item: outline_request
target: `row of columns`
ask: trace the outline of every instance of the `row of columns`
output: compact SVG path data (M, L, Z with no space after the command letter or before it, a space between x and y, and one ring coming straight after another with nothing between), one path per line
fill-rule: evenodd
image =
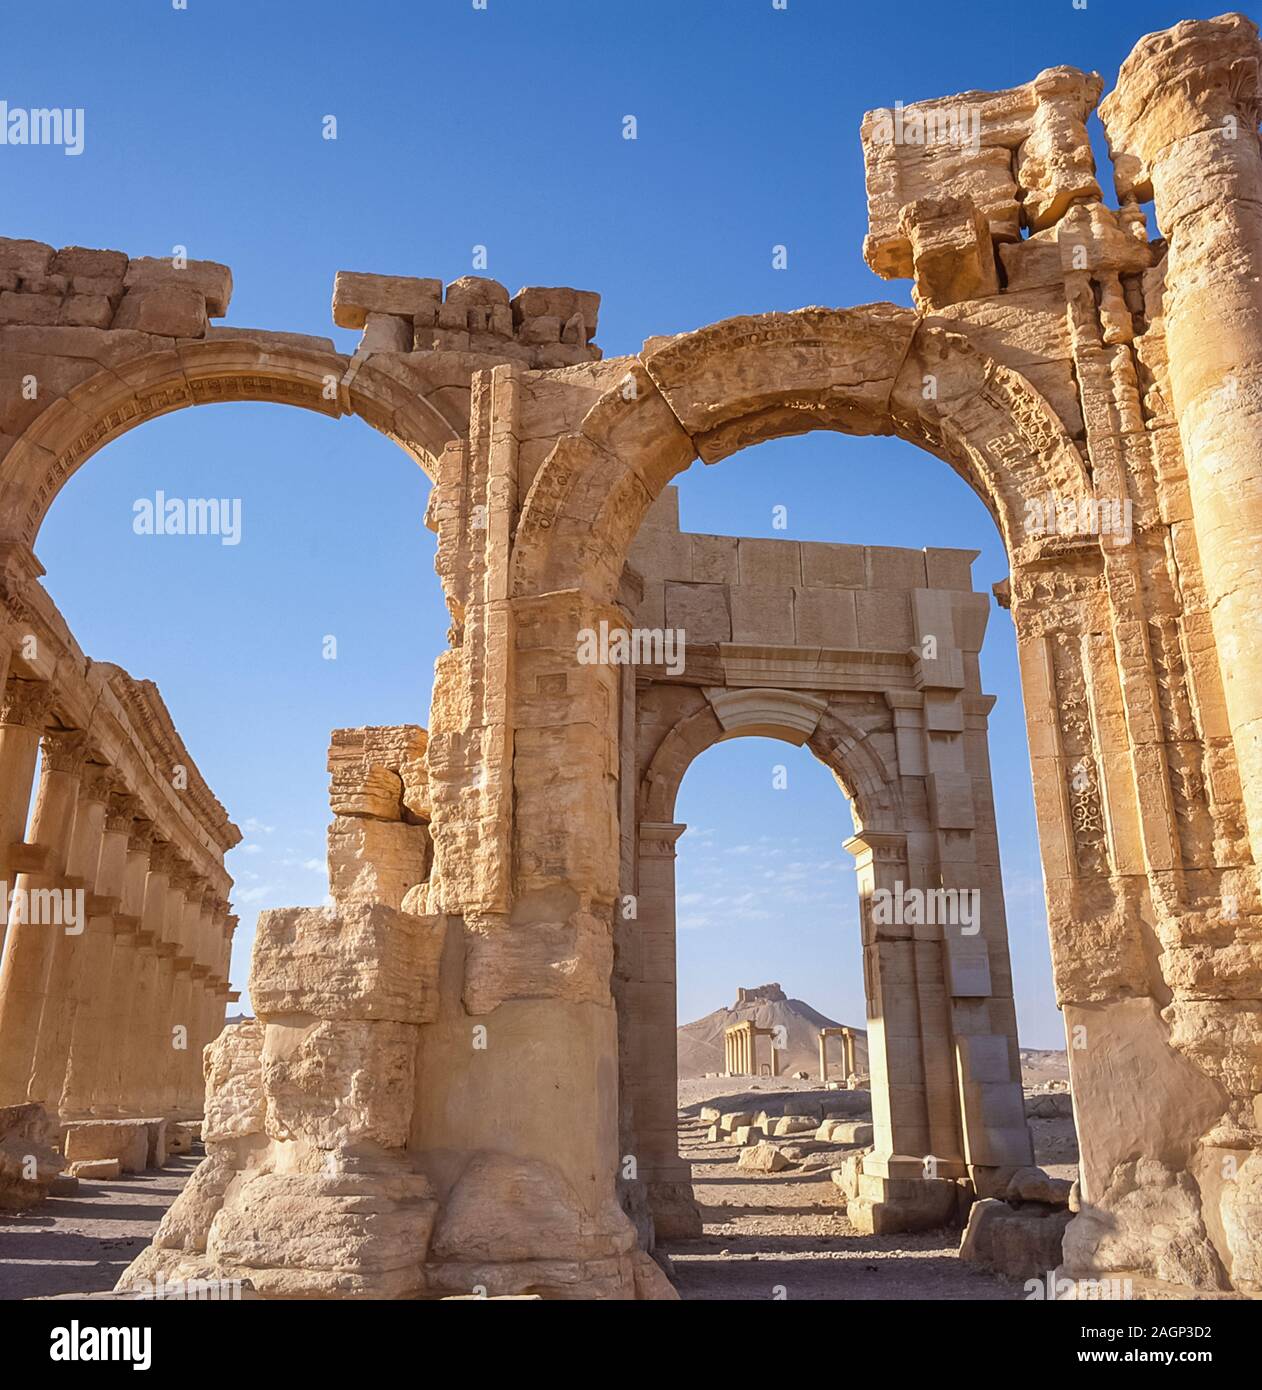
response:
M757 1040L759 1036L773 1036L774 1029L758 1027L750 1022L729 1026L725 1031L725 1075L758 1075ZM779 1073L779 1060L778 1051L773 1044L770 1049L770 1074L776 1077Z
M0 982L0 1106L34 1101L62 1117L200 1114L203 1097L202 1048L223 1028L234 917L224 899L147 816L139 799L125 787L118 772L97 758L84 730L47 728L53 701L52 683L11 678L0 702L0 880L5 886ZM38 754L39 778L28 834L26 826Z

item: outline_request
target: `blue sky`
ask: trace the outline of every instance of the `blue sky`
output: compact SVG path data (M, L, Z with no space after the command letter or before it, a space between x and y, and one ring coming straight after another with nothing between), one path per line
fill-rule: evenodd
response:
M0 96L12 106L83 107L85 153L72 158L53 148L0 148L0 233L161 256L176 247L232 266L236 288L227 323L328 335L346 351L356 336L331 327L328 302L336 269L454 278L470 271L473 246L487 247L489 273L509 284L569 284L603 293L599 341L608 355L635 351L647 335L688 330L743 311L909 299L905 283L878 281L860 260L865 217L858 125L865 108L1017 83L1058 62L1100 70L1108 85L1139 35L1221 5L1073 2L862 5L833 0L638 0L635 5L576 0L422 0L362 4L141 0L4 6ZM366 426L263 405L228 405L169 415L107 446L62 492L36 544L49 588L87 652L157 680L195 757L247 836L231 859L242 920L233 974L243 984L257 909L321 900L328 729L343 724L426 721L433 664L448 625L422 519L429 483L396 448ZM680 1012L691 1019L768 978L849 1022L863 1013L847 808L827 773L796 751L751 740L712 750L685 779L678 815L694 827L680 844ZM790 537L982 550L974 581L984 589L1007 572L997 535L981 504L945 466L899 442L816 435L766 445L680 479L685 528L769 536L772 506L788 507ZM1023 1043L1058 1046L1011 625L995 609L983 663L985 688L997 695L992 748ZM242 542L133 536L132 504L156 493L242 499ZM789 766L789 789L772 791L770 767ZM788 247L788 269L772 269L774 245ZM621 138L625 115L637 116L638 140ZM321 138L325 116L337 117L338 140ZM337 661L323 659L324 636L338 638Z

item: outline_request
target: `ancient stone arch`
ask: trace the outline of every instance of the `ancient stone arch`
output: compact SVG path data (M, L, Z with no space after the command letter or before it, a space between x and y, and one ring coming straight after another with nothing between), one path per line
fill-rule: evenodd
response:
M631 848L624 818L624 879L636 912L615 914L614 996L619 1018L622 1147L638 1158L638 1175L657 1236L698 1234L700 1222L676 1137L675 846L684 829L674 804L683 777L699 754L728 739L761 735L808 748L832 772L854 809L855 833L844 846L857 860L875 1146L849 1218L867 1229L886 1231L938 1225L952 1218L962 1176L983 1193L1033 1158L1025 1123L986 735L991 698L981 693L977 664L989 601L968 585L973 553L758 541L679 533L674 488L669 488L639 534L630 561L670 592L663 607L668 626L689 612L696 637L731 638L681 672L641 668L633 694L637 789ZM917 925L889 906L906 897L933 907ZM633 619L645 629L661 619L647 593ZM911 641L912 623L933 631L932 658ZM797 578L787 616L774 581ZM637 1211L638 1188L625 1184L626 1205Z
M124 331L102 332L80 329L8 329L13 366L34 378L37 393L20 423L24 427L0 457L0 535L32 547L42 521L63 485L101 447L145 421L188 406L234 401L263 401L298 406L336 418L353 412L397 442L432 477L440 454L467 426L457 411L450 420L430 398L405 387L370 361L354 361L333 351L331 341L247 330L209 329L216 336L186 341Z
M577 434L561 440L536 475L523 504L513 559L513 593L519 596L586 583L613 596L631 540L646 511L666 483L698 458L710 465L751 444L817 429L899 436L944 459L970 484L993 514L1010 549L1032 547L1031 562L1040 552L1024 525L1027 504L1049 494L1082 500L1093 495L1088 470L1065 425L1028 379L993 360L969 341L966 324L957 329L886 303L847 309L812 309L729 320L676 338L651 341L585 417Z
M209 1051L208 1159L133 1272L245 1277L265 1294L431 1296L482 1289L563 1297L664 1296L664 1281L627 1209L616 970L620 903L635 891L642 767L637 682L660 672L581 656L587 635L638 626L686 631L685 686L715 690L728 717L805 722L809 703L773 716L736 690L823 691L787 680L758 624L826 629L803 645L846 653L851 610L860 635L867 583L833 577L827 610L808 597L807 549L724 608L713 591L731 583L712 545L637 556L651 511L680 470L758 441L814 428L900 435L948 462L985 500L1006 543L1011 573L996 589L1017 630L1058 999L1066 1019L1081 1156L1081 1205L1063 1246L1070 1273L1127 1273L1163 1289L1262 1289L1262 982L1257 863L1262 847L1262 577L1262 310L1253 268L1262 256L1257 28L1233 14L1141 39L1101 107L1120 207L1105 203L1084 125L1103 88L1097 75L1052 67L1018 88L915 103L901 113L941 132L964 106L977 116L978 141L949 150L899 137L888 110L863 120L871 269L911 281L914 307L817 308L732 320L606 361L594 344L598 296L577 290L379 276L338 275L334 321L364 333L350 360L318 341L208 327L228 304L224 267L129 260L120 253L0 242L0 522L4 529L5 654L17 650L41 595L30 541L67 473L127 423L199 398L289 391L309 405L333 376L336 410L361 412L434 470L429 515L453 628L439 667L422 766L433 864L408 888L383 860L334 876L335 906L262 915L250 980L258 1024L224 1035ZM918 653L921 734L938 734L943 763L900 778L954 817L966 803L949 751L972 671L931 653L947 619L927 570L891 610L904 666ZM917 1204L932 1136L865 1169L877 1205ZM877 874L897 832L866 829ZM400 759L414 732L365 731ZM967 1199L986 1163L953 1180Z

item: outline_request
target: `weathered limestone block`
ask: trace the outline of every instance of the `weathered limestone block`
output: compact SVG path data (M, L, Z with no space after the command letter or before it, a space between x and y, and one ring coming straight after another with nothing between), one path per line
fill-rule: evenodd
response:
M1231 1261L1231 1281L1234 1288L1253 1293L1262 1293L1262 1152L1253 1151L1237 1169L1233 1179L1224 1186L1220 1209L1222 1226Z
M605 1257L610 1248L623 1254L634 1246L634 1230L620 1209L611 1201L595 1218L588 1214L561 1173L547 1163L493 1153L481 1153L472 1157L449 1193L436 1226L430 1252L431 1261L510 1263L525 1261L581 1262Z
M341 328L363 329L368 315L372 313L397 315L408 318L432 314L442 298L442 282L438 280L338 271L335 276L332 309L334 323Z
M1103 84L1098 74L1084 74L1070 67L1056 67L1040 73L1030 85L1037 99L1029 135L1016 151L1016 179L1022 191L1023 221L1035 232L1056 222L1075 201L1100 199L1101 189L1095 178L1094 160L1085 124L1100 97Z
M779 1147L764 1140L749 1147L743 1148L736 1165L740 1168L754 1171L774 1173L792 1166L790 1160Z
M37 278L47 274L55 253L52 246L32 240L0 238L0 272L11 271L16 277Z
M944 1179L889 1178L860 1171L858 1178L858 1193L847 1202L847 1219L858 1229L867 1234L937 1229L958 1222L962 1191L956 1183Z
M402 353L412 351L415 329L411 319L395 315L371 313L367 315L365 329L357 349L357 353L386 352Z
M859 1184L864 1158L871 1150L866 1149L846 1155L840 1167L831 1171L830 1178L847 1200L858 1198L859 1192Z
M333 1149L368 1143L401 1150L407 1142L415 1094L415 1060L419 1034L416 1027L402 1022L324 1021L305 1027L268 1023L262 1056L262 1079L266 1102L265 1130L269 1138L281 1141L299 1139L318 1149Z
M22 1211L43 1201L62 1166L62 1159L52 1148L53 1122L38 1103L0 1107L0 1211ZM5 244L0 241L0 255L4 254Z
M1020 1279L1042 1276L1061 1265L1063 1236L1071 1215L1066 1211L1039 1211L1031 1207L1018 1211L999 1199L987 1198L973 1204L959 1249L959 1259Z
M1155 1159L1145 1157L1118 1165L1101 1194L1088 1199L1069 1225L1064 1238L1064 1264L1070 1273L1127 1270L1198 1289L1215 1290L1228 1287L1222 1264L1209 1238L1202 1216L1200 1193L1189 1173L1172 1170Z
M411 819L421 821L429 819L428 773L426 765L427 731L417 725L369 726L332 730L327 764L330 775L330 805L335 815L369 816L384 820Z
M1045 70L1027 84L997 92L970 92L866 113L861 127L870 225L864 245L865 261L883 278L903 278L914 274L912 246L900 222L903 207L921 198L969 197L987 220L994 240L1016 242L1023 225L1037 229L1052 224L1073 200L1100 196L1084 123L1101 92L1101 78L1065 66Z
M212 1220L205 1251L211 1264L247 1278L261 1294L277 1297L403 1298L416 1296L424 1287L422 1267L433 1227L436 1205L425 1177L401 1170L395 1173L297 1174L263 1173L246 1177Z
M227 1026L204 1050L204 1069L206 1089L202 1137L207 1146L260 1134L264 1131L266 1108L262 1083L261 1060L264 1026L255 1020Z
M913 296L918 307L933 309L998 293L995 253L987 220L969 196L949 198L921 198L902 207L899 223L911 247L915 282Z
M432 847L428 826L339 814L328 829L328 858L330 893L338 904L379 904L401 910L405 895L429 876Z
M807 1115L785 1115L776 1122L774 1132L776 1136L785 1136L805 1133L815 1130L817 1126L817 1118Z
M118 1159L123 1172L131 1173L142 1172L149 1166L149 1130L146 1121L114 1120L72 1122L64 1127L63 1153L67 1164L102 1159Z
M407 1023L432 1022L437 1010L438 965L446 926L444 917L415 917L383 905L352 902L337 908L288 908L261 912L254 944L250 982L251 998L261 1018L307 1014L321 1020L388 1020Z
M1068 1180L1054 1178L1038 1167L1024 1167L1015 1172L1009 1182L1006 1195L1008 1201L1034 1202L1067 1209L1072 1183Z
M609 921L580 909L561 922L527 921L508 923L465 919L465 936L467 953L463 1001L472 1016L490 1012L506 999L537 996L603 1004L607 1001L613 958L612 931Z
M205 1253L211 1222L222 1205L229 1186L237 1177L237 1165L223 1146L212 1145L205 1158L198 1166L164 1215L153 1237L153 1245L160 1249Z
M207 328L207 306L205 296L195 285L176 282L150 284L127 290L113 316L111 326L115 329L126 329L173 338L202 338Z
M169 286L180 286L194 290L204 298L207 315L212 318L221 318L226 315L232 292L232 277L230 269L225 265L209 261L191 260L176 266L167 258L135 258L128 262L123 284L129 292Z
M94 1181L110 1181L119 1179L123 1171L119 1158L76 1160L68 1165L69 1174L77 1180Z

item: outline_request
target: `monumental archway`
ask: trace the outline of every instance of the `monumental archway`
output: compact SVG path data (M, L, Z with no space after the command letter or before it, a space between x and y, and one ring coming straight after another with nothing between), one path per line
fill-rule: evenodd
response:
M693 535L679 532L673 487L651 513L630 553L631 566L654 577L632 618L635 629L688 627L691 645L684 663L639 667L634 692L636 795L633 849L622 854L636 915L615 915L615 997L620 1017L623 1150L635 1155L659 1236L700 1233L676 1132L674 846L685 827L675 820L675 799L688 767L706 750L729 739L758 735L805 747L829 770L852 806L855 832L845 845L857 862L875 1145L865 1164L865 1189L850 1205L850 1219L862 1229L884 1231L938 1225L954 1217L960 1177L985 1194L1002 1187L1011 1171L1034 1162L1025 1120L987 740L987 716L994 699L981 691L978 662L990 601L970 588L971 551L901 549Z
M667 483L697 457L713 463L746 444L815 428L899 435L944 460L980 494L1003 536L1012 569L1005 589L1018 641L1057 993L1065 1014L1081 1152L1081 1203L1063 1247L1071 1272L1125 1272L1185 1289L1262 1289L1262 976L1256 855L1262 852L1262 576L1255 561L1262 530L1262 317L1250 268L1260 260L1257 28L1231 14L1142 39L1102 107L1120 208L1104 204L1085 124L1102 88L1098 76L1055 67L1018 87L902 108L941 131L944 108L976 107L978 141L950 152L898 139L887 111L862 122L870 223L864 255L878 275L912 278L915 310L884 305L738 318L605 362L593 344L598 296L574 290L381 276L339 276L334 318L365 333L350 361L304 339L218 345L205 322L226 308L225 272L82 251L19 243L0 245L0 480L9 590L31 578L30 538L64 475L125 424L216 389L253 397L285 382L310 405L324 388L437 464L429 514L453 629L438 670L426 754L435 859L420 912L354 902L264 918L250 982L260 1021L212 1092L216 1152L136 1272L249 1277L263 1293L307 1296L537 1291L556 1297L660 1296L663 1282L619 1205L618 1014L611 989L618 904L634 887L638 767L635 670L582 657L584 633L630 624L665 584L631 549ZM926 708L964 703L955 672L928 652L942 615L929 601L900 634L920 664ZM915 1200L914 1152L865 1169L877 1204ZM731 692L743 642L735 627L694 647L714 668L706 688ZM948 764L937 765L940 812L963 814ZM712 624L715 606L696 594L684 626ZM1163 239L1150 241L1142 203L1152 197ZM763 669L768 688L820 693ZM221 352L238 364L187 372ZM352 1072L384 1084L355 1090Z

